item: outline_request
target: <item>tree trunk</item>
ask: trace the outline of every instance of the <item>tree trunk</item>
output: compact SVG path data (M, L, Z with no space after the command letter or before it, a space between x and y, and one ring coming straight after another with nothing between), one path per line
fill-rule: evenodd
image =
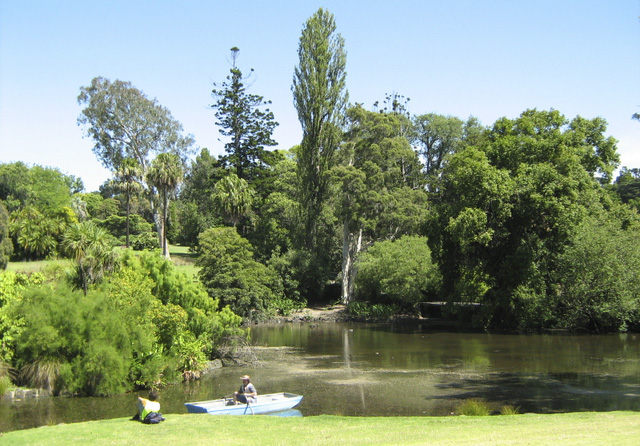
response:
M126 248L129 248L130 244L130 192L128 189L126 195L127 196L126 203Z
M351 234L348 228L348 222L345 220L343 224L343 237L342 260L342 273L341 296L342 303L346 305L349 303L351 297L349 291L350 273L352 262L350 246L351 242Z
M343 225L343 245L342 278L341 296L343 304L348 305L352 298L353 294L355 273L354 264L355 257L361 248L362 238L362 229L359 229L357 238L354 243L353 235L349 229L349 223L346 219Z
M170 259L170 256L168 246L168 242L166 232L168 216L168 198L166 192L163 195L163 204L162 227L162 254L166 259Z

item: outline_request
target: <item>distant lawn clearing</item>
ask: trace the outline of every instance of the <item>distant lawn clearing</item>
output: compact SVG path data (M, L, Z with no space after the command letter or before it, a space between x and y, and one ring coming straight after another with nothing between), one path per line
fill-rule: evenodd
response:
M188 275L196 277L200 269L200 268L195 266L195 262L197 257L195 253L189 251L189 247L187 246L169 245L169 253L172 261L178 270L184 272Z
M529 414L525 415L472 417L350 417L322 416L285 418L266 416L212 416L204 414L190 415L165 415L166 421L158 425L146 425L124 418L44 427L5 433L0 439L2 445L57 445L81 444L86 446L151 444L179 446L218 445L306 445L399 445L496 446L528 445L532 446L597 445L636 446L640 437L640 414L633 412L610 412L606 413L577 413L546 415Z
M189 246L170 245L170 253L171 259L178 270L184 272L190 276L196 277L200 269L194 265L197 257L195 253L189 252ZM42 271L50 266L59 265L65 268L73 266L73 262L68 259L57 259L53 260L46 260L15 262L8 262L7 271L12 271L18 273L24 273L29 274Z
M7 271L12 271L18 273L24 273L29 274L42 271L47 268L56 265L58 265L64 268L71 267L73 263L68 259L57 259L55 260L42 260L36 261L14 262L9 262L7 266Z

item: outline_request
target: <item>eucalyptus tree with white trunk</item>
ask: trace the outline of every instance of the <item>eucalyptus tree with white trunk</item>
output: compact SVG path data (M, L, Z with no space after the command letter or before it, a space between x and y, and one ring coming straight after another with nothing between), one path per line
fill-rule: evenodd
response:
M138 179L148 191L159 236L162 231L163 220L157 205L158 190L147 183L147 175L153 159L160 153L173 153L184 163L193 150L193 139L190 135L182 136L183 125L173 117L168 109L160 105L156 99L150 99L141 91L134 87L131 83L118 80L112 82L107 78L95 77L89 86L81 88L77 101L84 106L77 124L85 126L87 136L95 140L93 151L105 167L114 172L120 170L128 159L133 159L139 166Z

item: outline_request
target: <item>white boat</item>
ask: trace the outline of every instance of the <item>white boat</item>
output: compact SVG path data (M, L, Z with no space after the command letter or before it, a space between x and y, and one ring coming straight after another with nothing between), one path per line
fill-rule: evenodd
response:
M214 415L234 415L259 414L283 411L291 409L299 404L304 396L283 392L277 393L258 395L256 402L246 404L242 403L235 405L232 398L224 398L206 401L184 403L189 413L206 413Z

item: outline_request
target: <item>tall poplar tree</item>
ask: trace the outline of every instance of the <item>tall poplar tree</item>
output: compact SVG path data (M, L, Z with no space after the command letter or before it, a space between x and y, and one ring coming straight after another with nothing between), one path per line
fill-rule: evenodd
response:
M298 47L299 64L295 69L292 87L294 102L303 131L302 141L297 154L298 158L297 173L299 198L302 208L303 231L306 248L314 251L318 244L317 227L323 205L327 197L329 179L327 173L331 166L333 157L340 141L348 97L346 86L346 53L344 49L344 40L336 30L334 15L321 8L306 22L302 32Z

